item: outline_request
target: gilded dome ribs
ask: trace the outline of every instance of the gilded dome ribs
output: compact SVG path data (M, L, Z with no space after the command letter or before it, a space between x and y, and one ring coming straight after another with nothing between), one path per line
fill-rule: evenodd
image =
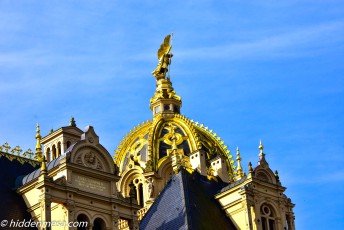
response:
M120 142L121 143L117 146L117 150L115 150L114 160L115 164L119 167L121 167L121 165L124 161L124 159L130 149L130 148L134 141L138 138L143 138L145 134L146 132L147 134L149 128L152 121L148 120L136 126L126 134Z

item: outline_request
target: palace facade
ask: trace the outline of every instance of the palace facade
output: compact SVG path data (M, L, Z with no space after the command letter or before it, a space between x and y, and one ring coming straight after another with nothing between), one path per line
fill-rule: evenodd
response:
M85 222L88 226L38 226L38 229L220 229L295 230L293 209L294 205L284 193L286 189L281 182L277 171L273 171L268 164L262 143L258 147L257 155L258 165L248 164L248 172L243 172L242 159L238 147L234 156L219 136L208 127L189 119L181 113L182 99L174 90L168 70L172 56L170 39L167 35L158 52L158 66L153 72L156 82L156 90L150 100L152 119L136 126L123 138L113 156L102 146L94 128L89 126L82 130L77 127L73 117L69 125L50 132L47 136L41 137L39 125L36 129L36 152L29 150L23 153L20 147L11 148L7 143L0 147L0 167L2 177L1 181L0 192L4 199L0 201L3 208L0 212L1 219L29 220L42 222Z

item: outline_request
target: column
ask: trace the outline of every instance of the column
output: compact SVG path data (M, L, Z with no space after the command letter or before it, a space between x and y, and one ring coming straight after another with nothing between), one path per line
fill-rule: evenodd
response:
M38 229L43 230L49 230L52 228L48 225L51 223L51 200L44 194L43 193L43 197L40 202L41 213L40 222L40 226L38 226Z

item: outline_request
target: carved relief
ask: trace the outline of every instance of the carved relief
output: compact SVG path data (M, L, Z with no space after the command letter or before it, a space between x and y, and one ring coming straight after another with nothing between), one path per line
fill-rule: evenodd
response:
M65 186L66 184L66 177L64 176L62 177L61 177L55 180L55 183L61 185Z
M100 160L96 155L96 152L92 151L93 150L89 150L82 153L77 157L75 162L78 164L86 166L86 167L99 170L104 171L104 169L103 165Z
M97 160L95 155L94 152L90 151L85 153L84 154L84 158L83 156L84 163L86 166L94 168L96 167Z
M81 158L81 155L79 155L76 160L76 163L82 165L83 165Z

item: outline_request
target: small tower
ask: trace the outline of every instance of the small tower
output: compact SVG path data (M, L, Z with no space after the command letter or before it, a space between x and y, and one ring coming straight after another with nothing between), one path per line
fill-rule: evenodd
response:
M232 216L234 222L239 229L283 229L294 230L295 228L293 209L295 205L291 201L283 192L287 189L282 186L279 177L278 172L274 172L270 169L263 152L263 145L261 140L258 149L259 147L259 159L257 167L252 167L251 163L248 164L248 175L222 189L215 197L226 211L227 215ZM238 161L237 178L242 172L240 162L241 161L240 154L237 148L237 163Z
M80 136L82 135L83 131L79 129L76 125L76 123L74 117L71 117L71 118L69 126L62 127L54 131L52 129L48 135L42 138L42 143L44 146L44 151L45 159L49 162L54 159L55 159L64 153L71 146L79 140L80 140Z

